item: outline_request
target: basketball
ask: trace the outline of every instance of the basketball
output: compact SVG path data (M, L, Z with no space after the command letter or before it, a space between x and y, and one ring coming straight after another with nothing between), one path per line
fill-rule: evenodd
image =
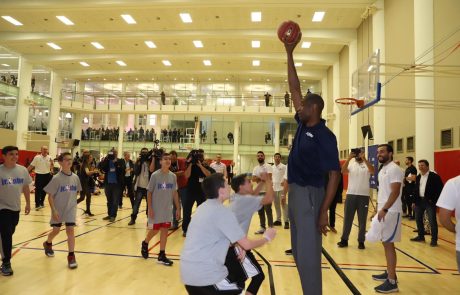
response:
M278 38L279 38L281 42L286 42L290 44L294 43L297 39L300 33L301 33L299 25L295 22L290 20L284 22L279 26L278 31Z

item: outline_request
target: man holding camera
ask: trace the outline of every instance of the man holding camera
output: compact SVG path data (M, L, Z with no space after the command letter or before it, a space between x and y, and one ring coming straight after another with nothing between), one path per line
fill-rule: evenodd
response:
M152 157L152 154L146 147L142 148L139 156L134 165L135 185L134 184L135 194L131 217L131 219L128 225L134 225L138 214L142 199L147 197L147 189L150 178L151 173L155 172L155 161Z
M124 186L123 185L122 196L123 192L126 188L128 196L130 200L132 208L134 205L134 195L133 184L134 168L134 164L130 157L130 152L126 151L125 150L124 155L123 164L125 165ZM120 200L119 205L120 209L121 209L123 202L123 196Z
M185 171L185 177L188 178L187 189L186 197L185 197L183 205L183 221L182 225L183 235L185 237L187 232L188 226L191 220L191 215L193 206L196 201L198 206L205 201L205 196L201 185L203 181L207 176L211 175L211 168L204 165L204 150L200 149L198 150L192 150L188 156L187 155L186 164L188 165Z
M357 148L352 150L347 160L342 167L342 174L349 174L348 183L348 188L346 198L344 216L343 233L341 239L341 241L337 243L340 248L348 247L348 240L356 211L358 213L359 231L358 237L359 249L365 249L364 240L365 242L366 222L368 211L370 192L369 179L372 173L374 175L374 167L365 157L364 149Z
M104 180L104 189L107 200L108 215L102 219L104 220L108 220L111 222L115 221L117 215L119 199L121 198L124 180L125 170L125 166L121 160L117 158L117 151L113 149L108 153L106 158L99 164L99 170L105 175Z

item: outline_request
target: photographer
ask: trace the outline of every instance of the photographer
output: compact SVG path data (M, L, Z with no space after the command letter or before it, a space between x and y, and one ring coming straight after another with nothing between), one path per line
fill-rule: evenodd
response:
M151 173L155 172L155 161L152 157L153 151L150 151L146 148L142 148L140 155L136 161L134 165L134 172L135 178L134 183L135 195L132 210L131 219L128 225L134 225L138 214L142 199L147 196L147 189L150 178Z
M201 149L197 150L192 150L186 159L186 164L188 165L184 173L186 178L188 178L187 189L186 196L183 201L183 221L182 225L183 235L185 237L187 232L188 226L191 220L192 207L196 201L198 206L205 201L205 196L201 184L206 176L211 175L211 169L203 165L204 161L204 151Z
M104 217L103 220L108 220L111 222L115 221L117 215L118 207L119 200L121 197L123 186L125 170L124 164L121 160L117 158L117 151L113 149L108 154L106 158L99 164L99 171L105 174L104 181L104 189L106 196L107 200L108 216Z

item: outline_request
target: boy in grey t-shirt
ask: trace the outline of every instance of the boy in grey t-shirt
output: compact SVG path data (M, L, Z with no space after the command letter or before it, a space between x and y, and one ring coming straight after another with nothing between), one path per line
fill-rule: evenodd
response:
M242 248L247 250L261 246L274 238L276 234L275 230L271 228L266 231L262 239L254 240L248 240L231 210L224 206L223 202L229 198L229 189L223 174L217 173L203 179L202 187L207 199L203 204L199 206L189 226L181 257L181 278L189 294L240 294L243 288L229 278L229 272L224 264L226 255L231 243L238 243Z
M52 229L43 245L45 253L48 257L54 257L54 252L52 248L52 241L59 233L63 222L64 224L65 222L69 254L68 255L68 266L71 270L78 266L74 255L75 239L74 228L76 224L76 214L78 193L81 191L81 184L78 176L71 172L71 168L73 159L70 153L63 153L57 158L61 167L61 171L53 177L53 178L44 189L49 195L49 201L52 214L50 222Z
M11 267L12 237L19 220L21 205L20 197L23 192L26 200L25 213L26 215L30 213L30 194L29 185L32 181L26 168L17 164L18 158L18 148L14 146L5 146L2 150L4 160L4 164L0 165L0 230L1 250L2 257L1 274L5 276L9 276L13 275L13 271Z
M144 258L147 259L149 255L148 248L149 241L160 231L160 251L157 262L168 266L172 266L173 262L166 257L165 250L168 235L168 231L171 226L173 202L174 201L176 208L179 208L176 212L176 218L180 219L180 206L177 189L177 179L175 174L169 170L171 163L171 156L167 153L163 153L160 161L161 169L152 174L147 188L148 218L148 231L146 237L141 246L141 253Z

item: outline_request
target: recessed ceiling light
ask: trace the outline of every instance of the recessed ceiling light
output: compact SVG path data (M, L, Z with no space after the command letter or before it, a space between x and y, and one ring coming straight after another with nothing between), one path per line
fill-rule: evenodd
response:
M210 60L203 60L204 65L207 66L211 66L212 64Z
M295 63L295 67L302 67L303 63L297 62L299 63Z
M153 78L150 80L154 81L156 79Z
M123 78L119 78L120 82L122 79Z
M250 79L249 77L249 81L252 81L251 77Z
M104 47L98 42L91 42L91 43L95 48L100 49L104 49Z
M135 78L136 81L138 81L138 78Z
M65 16L56 16L56 18L57 18L63 23L65 23L63 24L70 26L75 24L69 19Z
M314 14L313 19L312 17L312 22L321 22L323 19L325 15L325 12L323 11L316 11Z
M2 16L2 18L14 25L17 26L22 26L23 24L17 20L10 16Z
M174 78L174 81L178 80L176 79L178 78Z
M85 67L89 67L90 66L87 62L81 61L83 62L80 62L81 65Z
M266 79L267 82L271 81L269 80L271 79Z
M192 19L190 14L188 13L180 13L180 17L183 22L186 23L192 23Z
M226 78L226 82L227 81L230 79Z
M86 80L90 81L92 79L89 78Z
M310 48L311 46L311 42L303 41L305 42L302 42L301 48Z
M262 13L260 12L251 12L251 21L254 22L261 22L262 17Z
M211 78L208 78L209 81L211 81Z
M136 22L132 16L128 14L122 14L121 16L125 21L126 23L131 24L136 24Z
M252 48L259 48L260 46L260 44L261 42L257 40L254 40L250 43L252 44Z
M106 81L106 78L103 78L104 81Z
M192 81L194 81L194 78L191 78Z
M54 43L50 42L48 43L47 44L47 45L56 50L61 50L62 48Z
M287 79L285 79L284 82L287 82Z
M260 60L253 60L252 63L253 66L260 66Z
M172 63L168 60L162 60L162 63L166 66L172 66Z
M3 65L1 66L10 67L10 65L6 64L1 64Z
M152 41L145 41L146 46L150 48L156 48L156 44Z
M116 63L120 66L126 66L128 65L124 62L120 60L117 60Z
M194 40L193 43L196 48L203 48L203 44L202 41L198 40Z
M305 83L305 80L302 80L303 83Z

